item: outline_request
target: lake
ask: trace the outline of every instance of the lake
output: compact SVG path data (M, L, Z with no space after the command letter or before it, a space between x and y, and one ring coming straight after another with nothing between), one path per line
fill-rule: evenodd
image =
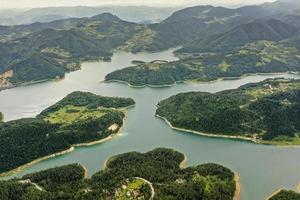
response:
M73 91L87 91L106 96L132 97L136 102L136 106L128 110L125 126L121 135L105 143L89 147L81 147L70 153L38 163L26 169L7 178L18 176L52 167L73 163L82 163L88 170L90 175L102 169L105 160L111 156L130 151L139 151L144 152L159 147L173 148L187 155L188 159L188 165L194 165L209 162L214 162L225 166L240 174L242 187L241 200L261 200L280 188L295 189L300 179L300 158L300 148L294 147L289 148L255 144L250 142L229 139L211 138L172 130L165 122L154 116L157 103L161 100L182 92L195 91L216 92L228 89L233 89L250 82L258 82L268 78L280 77L293 78L300 78L300 76L288 74L282 75L260 75L250 76L237 80L220 81L209 83L179 84L173 87L165 88L132 88L124 84L116 83L101 83L106 74L115 70L130 66L133 60L151 61L156 59L175 60L171 50L157 53L144 53L134 54L122 52L115 52L111 62L98 62L84 63L81 70L67 74L63 80L47 82L0 91L0 111L4 112L5 121L26 117L33 117L41 111Z

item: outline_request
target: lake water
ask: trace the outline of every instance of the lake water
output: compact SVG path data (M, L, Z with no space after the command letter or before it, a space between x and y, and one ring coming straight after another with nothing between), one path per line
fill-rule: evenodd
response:
M221 164L240 174L242 187L241 200L262 200L279 188L295 189L300 179L300 148L288 148L254 144L249 142L229 139L211 138L181 132L173 130L163 121L154 117L156 105L160 100L182 92L197 91L215 92L228 89L233 89L250 82L258 82L268 78L277 77L300 78L296 75L249 76L239 80L221 81L211 83L181 84L168 88L131 88L126 85L118 83L100 83L109 72L131 65L132 60L152 61L158 59L175 60L171 50L159 53L145 53L133 54L121 52L116 52L111 62L102 62L84 63L81 70L67 74L64 80L48 82L6 90L0 92L0 109L4 114L6 121L25 117L33 117L41 111L73 91L87 91L106 96L132 97L136 102L136 106L128 110L126 122L122 135L116 137L112 140L105 143L89 147L81 147L70 153L38 163L12 176L18 176L52 167L73 163L80 163L87 167L90 175L102 169L104 161L111 156L130 151L137 151L144 152L159 147L173 148L187 155L188 159L188 165L194 165L209 162L213 162Z

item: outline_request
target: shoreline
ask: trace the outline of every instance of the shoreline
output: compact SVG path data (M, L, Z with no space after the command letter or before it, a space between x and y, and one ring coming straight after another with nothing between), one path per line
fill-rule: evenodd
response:
M155 114L155 117L159 118L163 120L173 129L179 131L192 133L198 135L209 137L219 138L236 139L248 141L253 142L259 144L263 144L260 141L253 138L250 138L242 136L234 136L226 135L210 134L204 133L197 131L191 130L180 128L175 127L165 118L157 114Z
M132 88L144 88L148 87L153 88L163 88L172 87L178 84L176 83L172 84L168 84L156 85L146 84L138 86L130 84L129 82L120 80L112 79L110 80L104 80L99 82L102 83L119 83L127 85Z
M278 190L268 196L265 200L269 200L274 196L280 192L282 191L282 189L278 189Z
M139 86L137 86L133 85L126 81L116 80L115 79L109 80L105 80L99 82L101 83L107 83L116 82L125 84L133 88L143 88L147 87L154 88L158 88L171 87L175 86L179 83L191 84L196 83L213 83L221 81L239 80L250 76L258 76L279 75L287 75L289 74L300 75L300 72L288 71L284 72L264 73L248 73L243 75L239 77L223 77L217 78L214 80L207 81L193 80L188 80L176 81L175 83L171 84L164 84L158 85L146 84ZM0 91L2 91L19 87L26 86L53 81L59 81L64 79L67 74L72 72L81 70L82 68L82 63L87 63L99 61L104 61L101 59L90 59L92 60L83 61L79 61L80 65L78 69L72 70L65 72L64 77L56 78L52 78L35 81L31 81L17 84L6 87L0 88Z
M186 168L187 162L187 158L186 154L184 154L184 158L179 165L179 168L182 169Z
M84 179L88 178L88 171L86 167L82 165L81 166L83 167L84 171Z
M300 145L298 144L288 144L282 143L284 144L279 144L275 142L273 144L273 141L266 141L258 139L246 137L244 136L234 136L228 135L212 134L200 132L198 131L181 128L176 127L171 124L167 119L157 114L154 116L160 119L161 119L174 130L183 132L190 133L197 135L214 138L222 138L229 139L246 141L251 142L256 144L265 145L271 145L280 148L300 148ZM299 193L300 191L300 182L299 184Z
M239 174L235 172L234 175L234 180L236 185L236 189L234 195L233 200L240 200L241 189L241 185L240 178Z
M48 82L53 81L59 81L64 79L66 75L72 72L73 72L77 71L82 70L82 64L85 63L90 63L100 61L106 62L103 57L98 59L94 59L80 60L77 62L79 63L78 67L74 68L75 69L70 69L66 70L63 76L58 78L57 77L53 78L44 79L35 81L31 81L14 84L11 85L7 87L0 88L0 92L6 90L15 88L24 86L28 86L36 84ZM112 56L109 58L112 58L113 54ZM75 61L72 63L76 63ZM1 178L1 173L0 176Z
M16 168L6 172L0 173L0 180L8 176L10 176L17 173L22 171L29 167L42 161L57 157L73 152L76 148L81 147L87 147L100 144L111 140L115 137L120 135L126 123L125 124L126 118L126 114L125 117L123 119L123 124L116 133L110 135L106 137L99 140L94 141L90 142L75 144L73 145L68 149L46 156L36 159L30 162L20 166Z
M35 81L31 81L17 84L6 87L1 88L0 86L0 91L8 90L11 89L19 87L28 86L37 84L42 83L53 81L57 81L62 80L65 78L63 77L60 78L46 79Z
M201 84L208 83L206 84L216 83L222 81L227 81L240 80L247 77L256 76L265 76L284 75L300 75L300 72L287 71L285 72L264 73L247 73L239 77L221 77L217 78L214 80L205 81L197 80L187 80L177 81L172 84L162 84L158 85L146 84L138 86L133 85L126 81L119 80L115 79L107 80L100 81L100 83L114 83L112 82L121 83L127 85L132 88L143 88L147 87L154 88L163 88L176 86L176 85L181 83L188 84Z
M108 158L104 161L103 168L105 171L107 168L107 164L110 158Z

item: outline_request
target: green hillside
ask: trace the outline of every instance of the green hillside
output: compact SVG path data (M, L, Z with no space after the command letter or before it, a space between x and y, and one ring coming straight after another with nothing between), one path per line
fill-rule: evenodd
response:
M184 159L184 155L174 150L159 148L146 153L131 152L115 156L108 160L106 169L98 172L89 179L84 179L84 170L82 166L75 164L54 168L31 174L26 175L20 179L4 181L0 181L0 198L6 200L8 199L23 200L25 196L28 199L34 199L38 200L43 199L72 199L76 200L83 199L93 199L97 200L112 199L126 199L130 200L147 199L170 199L174 200L183 198L189 200L195 199L200 200L209 200L213 199L232 200L235 192L235 188L234 173L229 169L220 165L209 163L186 168L180 168L180 164Z
M125 22L110 14L101 14L91 18L73 19L62 20L57 22L53 22L46 25L41 23L41 31L33 32L23 37L8 41L0 44L0 74L2 81L0 79L0 88L10 87L22 83L52 79L64 76L65 72L78 69L80 66L79 61L106 59L110 58L112 55L111 51L118 47L126 41L133 35L138 32L139 26L134 23ZM4 74L9 72L9 76Z
M300 127L298 126L300 117L299 115L300 89L300 81L294 80L275 79L253 84L248 84L237 89L220 92L214 94L199 92L194 92L179 94L159 102L156 114L167 119L175 127L197 131L208 134L215 134L223 136L241 136L261 142L275 144L300 144L298 137Z
M36 159L63 151L69 149L72 145L97 141L107 137L119 131L122 126L125 115L119 108L127 107L134 104L133 99L120 98L104 97L84 92L73 92L56 104L43 111L38 117L34 118L11 121L0 124L0 154L1 158L0 163L0 173L6 172L28 163ZM117 109L110 109L112 107Z
M225 78L240 77L244 75L256 73L275 73L291 71L299 72L299 62L300 64L299 50L292 47L286 47L275 42L263 41L248 44L232 53L224 54L203 54L183 55L183 58L178 61L169 62L155 61L148 63L142 63L135 66L115 71L109 74L105 78L106 81L124 81L134 86L154 85L155 86L176 84L176 82L197 81L211 81L220 78Z
M298 29L291 25L282 22L278 20L258 20L253 22L240 25L224 33L217 34L196 40L185 46L177 52L184 53L207 52L231 52L237 48L256 41L266 40L269 41L279 41L291 37L297 33Z

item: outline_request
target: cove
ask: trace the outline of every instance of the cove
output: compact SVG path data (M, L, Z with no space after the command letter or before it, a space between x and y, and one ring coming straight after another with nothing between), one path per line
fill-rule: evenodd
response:
M64 80L53 81L5 90L0 92L0 111L4 112L5 121L26 117L33 117L45 108L53 104L68 94L74 91L87 91L106 96L132 97L136 102L136 106L128 110L125 127L121 136L114 137L111 141L94 146L77 148L71 153L38 163L24 170L6 178L18 177L28 173L71 163L81 163L87 168L90 175L103 168L105 160L114 155L130 151L138 151L145 152L159 147L173 148L187 155L187 165L194 165L209 162L215 162L228 167L240 175L242 188L241 195L241 200L262 200L279 188L295 189L300 179L299 169L300 165L300 147L280 147L256 144L244 141L220 138L213 138L200 136L173 130L163 121L154 116L156 105L160 100L182 92L194 91L215 92L228 89L233 89L250 82L256 82L275 77L300 78L300 76L288 74L280 75L255 75L236 80L227 80L208 83L178 84L172 87L160 88L132 88L122 83L101 83L106 74L115 70L130 66L133 60L151 61L161 59L170 61L176 59L173 55L172 50L156 53L144 53L134 54L122 52L115 52L111 62L96 62L84 63L81 70L67 74Z

